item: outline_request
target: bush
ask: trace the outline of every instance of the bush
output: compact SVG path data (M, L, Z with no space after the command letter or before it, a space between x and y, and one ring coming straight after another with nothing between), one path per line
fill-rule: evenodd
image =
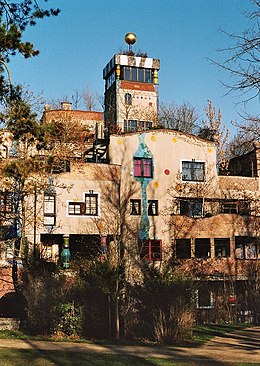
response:
M164 269L161 273L158 269L151 267L146 267L144 274L144 283L138 286L133 289L133 293L136 303L135 309L127 319L127 327L130 334L134 334L139 337L146 338L165 343L178 343L192 336L192 327L194 323L194 309L195 287L194 281L190 278L183 275L169 268Z

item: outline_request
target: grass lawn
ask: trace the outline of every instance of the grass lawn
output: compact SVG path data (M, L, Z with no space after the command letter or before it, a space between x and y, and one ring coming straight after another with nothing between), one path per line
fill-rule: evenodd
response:
M5 338L29 340L48 340L48 339L41 336L32 336L16 331L0 331L0 366L86 366L144 366L254 366L257 364L247 363L228 363L208 361L176 361L168 359L159 359L151 358L147 359L135 356L129 356L124 354L120 355L110 355L94 353L85 353L66 351L45 351L36 349L30 350L25 350L1 348L1 339ZM197 326L194 330L194 335L193 340L189 343L190 347L195 347L201 345L215 336L223 336L228 332L244 327L246 325L236 325L225 324L221 325L205 325ZM64 339L61 341L67 341L70 339ZM78 342L85 342L82 339Z
M94 354L90 354L74 352L50 351L29 350L5 349L0 349L0 366L72 366L116 366L225 366L254 366L257 364L243 363L224 363L226 364L215 362L190 361L182 362L170 360L154 359L156 358L146 359L137 357L122 355L115 356L111 355Z
M193 333L193 341L199 345L208 341L214 337L219 336L223 336L227 333L244 328L250 326L247 324L213 324L209 325L199 325L194 328Z

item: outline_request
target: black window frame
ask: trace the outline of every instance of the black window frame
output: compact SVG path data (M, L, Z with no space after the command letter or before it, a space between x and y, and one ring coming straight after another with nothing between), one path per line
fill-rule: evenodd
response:
M134 169L134 177L141 178L153 178L153 160L152 158L138 157L134 157L133 161ZM146 170L148 166L149 168L149 174L146 173ZM136 167L139 165L136 163L140 162L140 169ZM140 173L137 173L137 169L140 170Z
M180 198L179 201L179 209L180 215L185 215L187 216L196 218L197 217L202 217L203 215L203 202L202 198Z
M141 214L141 199L130 199L130 215L136 216L140 216Z
M230 214L250 215L250 202L245 200L223 200L221 206L221 213Z
M197 258L206 259L211 257L210 238L195 238L195 258Z
M230 238L214 238L214 253L216 258L225 258L230 257Z
M43 214L44 226L55 226L56 222L56 194L54 193L48 192L44 192L43 207Z
M213 292L206 287L208 286L203 285L201 287L200 285L197 291L197 308L200 309L207 309L214 308L214 303Z
M148 205L147 210L148 216L158 216L159 212L159 205L158 200L148 200L147 207Z
M182 172L181 177L182 181L189 182L205 182L205 162L201 161L190 160L183 160L182 163ZM189 174L183 174L188 171L189 171ZM201 169L198 169L199 166L201 166ZM200 175L202 176L200 179ZM186 164L186 168L185 166ZM201 173L202 171L202 175Z
M88 216L98 216L99 211L98 206L98 194L96 193L85 193L85 201L84 199L85 207L85 215ZM94 207L94 211L93 209Z
M132 94L128 93L126 93L125 96L125 105L127 106L131 106L132 104Z
M184 238L178 239L179 238L175 239L175 258L178 259L187 259L191 258L191 239L189 238Z
M71 216L81 216L85 215L85 206L84 202L75 201L71 201L69 202L68 203L68 215Z
M258 237L240 236L236 236L235 239L235 259L241 260L239 259L250 260L256 260L260 259L260 238Z

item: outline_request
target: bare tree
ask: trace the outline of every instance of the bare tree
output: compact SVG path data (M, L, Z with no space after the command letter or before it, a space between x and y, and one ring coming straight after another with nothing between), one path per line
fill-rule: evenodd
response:
M199 129L198 114L195 108L189 103L185 103L181 105L177 105L173 103L161 103L159 110L159 124L167 128L176 130L181 131L186 133L197 134Z
M244 97L247 98L243 101L248 101L255 97L259 96L260 86L260 72L259 68L260 58L259 54L260 42L260 0L251 0L254 7L250 12L244 13L249 20L249 27L240 35L232 34L224 32L231 40L231 46L225 49L220 50L228 54L227 59L223 63L215 61L212 61L230 74L232 82L229 84L224 83L230 91L237 91L242 92ZM246 93L248 97L245 97Z

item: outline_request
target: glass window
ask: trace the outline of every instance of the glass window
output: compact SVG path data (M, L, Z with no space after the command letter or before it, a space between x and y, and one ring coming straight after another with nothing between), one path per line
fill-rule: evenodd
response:
M148 200L148 215L151 216L157 216L158 214L158 200Z
M144 77L144 69L140 68L138 68L138 81L140 82L144 82L145 78Z
M55 214L55 195L44 194L44 215L51 214Z
M189 239L176 239L175 246L175 257L178 259L186 259L191 258L191 240Z
M213 301L213 295L211 291L205 286L200 286L197 293L197 307L200 308L211 308L214 306Z
M234 214L249 215L250 215L250 203L247 201L239 201L225 200L222 204L222 213Z
M182 164L182 180L185 181L204 181L205 179L205 163L203 162L187 161L183 161Z
M132 68L132 79L133 81L137 81L137 69L136 68Z
M0 213L1 215L5 215L12 212L13 210L13 194L9 192L0 192Z
M94 193L86 193L85 196L85 214L88 216L97 216L98 214L98 195Z
M203 212L202 211L203 206L202 203L202 199L180 199L180 213L181 215L185 215L191 217L201 217Z
M210 256L210 239L208 238L196 238L195 241L195 257L198 258L209 258Z
M126 93L125 96L125 105L130 106L128 105L132 105L132 95L130 93Z
M85 206L83 202L69 202L68 207L68 214L71 215L84 215L85 210Z
M255 237L242 237L238 236L240 237L235 237L235 255L236 259L255 259L260 258L260 250L259 239Z
M130 199L130 214L133 215L140 215L141 213L141 200L139 199Z
M230 239L228 238L218 238L214 239L214 245L215 257L229 257L230 255Z
M145 82L150 83L151 81L151 70L149 69L145 69Z
M124 67L124 79L127 80L131 80L131 68L129 67Z
M54 194L44 193L43 211L44 217L44 225L49 226L54 226L56 222L56 195Z
M139 244L140 246L140 255L141 259L151 261L160 261L162 258L162 241L160 240L141 240Z
M137 177L147 177L151 178L152 176L152 159L150 158L134 158L134 176Z

